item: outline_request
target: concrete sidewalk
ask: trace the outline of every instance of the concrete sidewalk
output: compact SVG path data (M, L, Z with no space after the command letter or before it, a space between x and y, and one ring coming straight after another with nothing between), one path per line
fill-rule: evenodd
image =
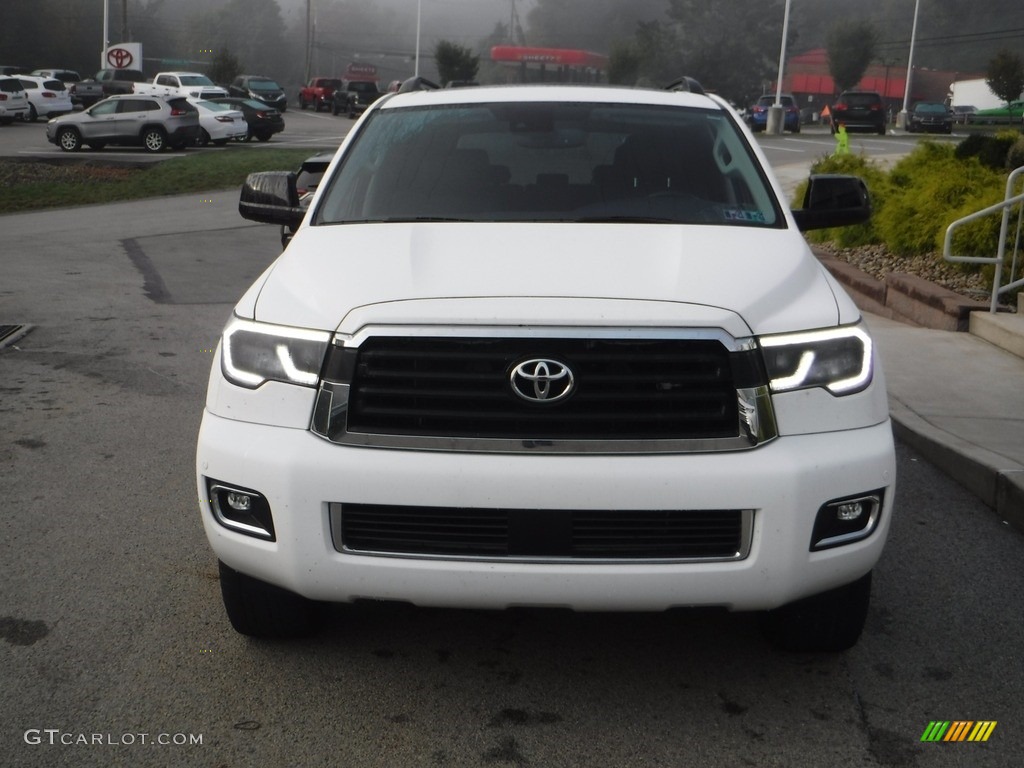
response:
M895 434L934 464L976 494L1003 519L1024 533L1024 359L971 333L944 331L911 326L872 315L866 315L883 363Z

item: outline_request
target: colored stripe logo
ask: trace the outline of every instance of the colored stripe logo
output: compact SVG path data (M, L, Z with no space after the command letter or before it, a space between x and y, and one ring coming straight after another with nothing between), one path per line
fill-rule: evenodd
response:
M930 721L920 739L923 742L984 742L988 740L997 725L997 721Z

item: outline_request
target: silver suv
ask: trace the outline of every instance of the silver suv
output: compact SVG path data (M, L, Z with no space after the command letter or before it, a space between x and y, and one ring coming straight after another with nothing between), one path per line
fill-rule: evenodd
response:
M84 143L96 151L108 144L125 145L139 145L149 152L159 152L169 146L178 150L194 143L199 131L198 110L183 97L141 96L137 94L112 95L86 110L52 119L47 123L47 139L67 152L79 151Z

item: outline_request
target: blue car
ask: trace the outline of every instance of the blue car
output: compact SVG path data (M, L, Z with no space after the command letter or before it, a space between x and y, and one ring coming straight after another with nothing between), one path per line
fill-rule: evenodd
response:
M751 129L756 132L765 130L767 122L769 108L775 104L775 96L766 95L759 98L757 103L751 107L749 121ZM784 110L784 130L796 133L800 133L800 111L794 98L790 95L781 95L780 102Z

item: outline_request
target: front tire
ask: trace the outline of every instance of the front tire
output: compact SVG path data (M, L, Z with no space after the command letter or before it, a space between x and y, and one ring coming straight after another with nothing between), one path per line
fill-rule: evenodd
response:
M145 150L151 153L157 153L163 151L167 145L167 141L166 136L162 130L158 128L148 128L143 131L142 138L142 143Z
M37 122L38 114L33 104L30 103L28 117L26 118L28 122Z
M780 649L793 652L838 652L847 650L856 644L862 632L866 619L870 600L871 572L852 583L781 607L761 614L759 618L762 632L771 643Z
M322 625L322 606L296 594L241 573L219 561L220 582L223 602L229 619L234 629L241 634L261 638L294 638L310 635Z
M82 145L81 137L75 129L71 128L62 128L58 134L57 138L57 142L61 149L66 152L76 152L80 150Z

